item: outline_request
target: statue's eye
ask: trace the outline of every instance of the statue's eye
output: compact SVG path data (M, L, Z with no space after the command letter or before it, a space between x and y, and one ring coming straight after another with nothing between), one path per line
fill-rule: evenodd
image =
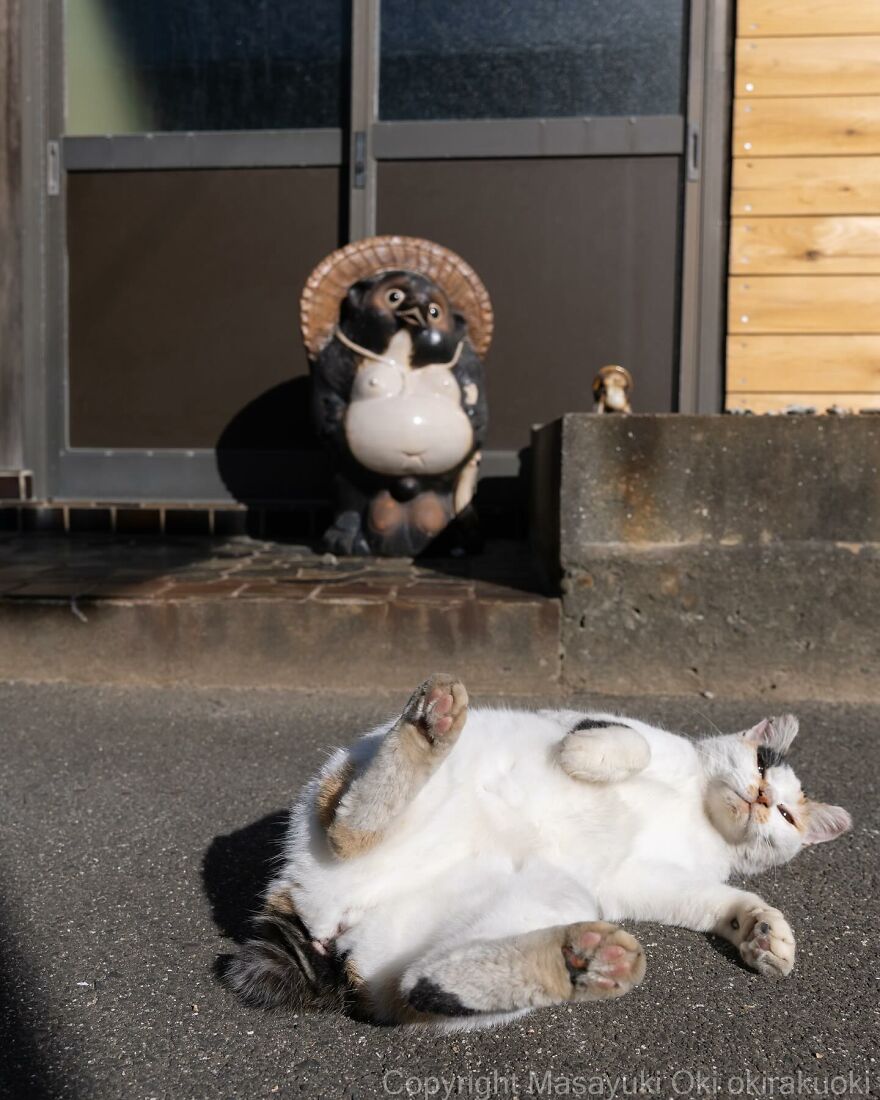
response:
M436 303L431 303L428 308L428 315L433 319L437 319L441 314L441 309Z
M390 289L386 295L386 300L390 305L395 306L399 305L403 301L404 293L398 289Z
M792 825L795 825L795 821L794 818L787 808L779 804L777 807L780 813L787 822Z

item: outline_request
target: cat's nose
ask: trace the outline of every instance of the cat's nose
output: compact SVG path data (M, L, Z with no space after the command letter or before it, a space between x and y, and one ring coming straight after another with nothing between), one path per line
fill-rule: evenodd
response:
M770 806L771 804L770 800L765 788L759 788L758 795L755 800L755 804L766 806Z

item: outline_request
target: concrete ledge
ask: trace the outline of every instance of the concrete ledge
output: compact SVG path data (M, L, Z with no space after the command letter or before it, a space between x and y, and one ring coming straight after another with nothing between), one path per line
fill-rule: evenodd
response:
M438 602L336 603L217 599L134 603L111 601L77 603L75 614L68 602L0 603L0 679L185 684L208 686L313 688L327 690L409 689L436 668L460 672L475 690L521 692L555 690L558 679L559 604L554 600L478 601L444 606Z
M696 690L710 693L880 700L878 671L880 592L880 421L871 418L599 417L572 414L536 433L535 493L545 514L559 514L558 558L563 596L563 687L568 690L672 694ZM539 546L547 575L554 569L553 538L543 531Z
M561 556L563 565L577 563L588 545L596 542L641 545L676 543L734 544L791 541L880 541L880 417L800 417L672 416L597 417L577 414L564 417L561 426Z
M775 695L780 698L878 699L878 594L880 590L880 543L855 547L816 542L763 547L662 547L646 549L595 547L586 567L568 571L564 581L563 620L564 683L567 689L643 694L706 691L721 695Z

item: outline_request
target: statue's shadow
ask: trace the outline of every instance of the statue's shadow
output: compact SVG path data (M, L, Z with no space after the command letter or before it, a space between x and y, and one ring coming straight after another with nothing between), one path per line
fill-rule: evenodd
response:
M321 514L323 523L329 515L332 490L329 459L316 434L311 420L309 378L300 376L278 384L254 398L231 419L216 442L215 453L218 473L231 497L247 507L247 534L261 538L265 536L265 517L268 512L273 518L273 537L278 541L309 541L307 517L316 512Z
M279 810L265 816L253 823L226 835L220 835L214 838L205 853L202 865L203 886L211 907L213 919L222 935L239 944L247 938L253 917L261 908L263 895L270 881L280 867L283 857L282 848L289 817L288 810ZM217 965L223 970L222 956Z

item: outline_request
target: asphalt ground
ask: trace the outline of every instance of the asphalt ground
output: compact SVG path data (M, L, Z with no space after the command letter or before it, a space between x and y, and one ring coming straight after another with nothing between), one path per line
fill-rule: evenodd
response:
M786 913L798 937L798 962L791 978L774 982L749 973L721 946L701 935L644 924L638 931L649 956L648 978L636 992L616 1002L545 1009L497 1030L445 1036L410 1030L373 1027L341 1017L265 1015L236 1004L214 977L214 963L244 932L283 828L284 807L327 752L403 702L389 696L0 684L0 1095L17 1098L346 1097L683 1096L876 1095L880 1090L878 1054L878 775L880 708L833 704L790 706L802 719L795 763L809 793L848 806L856 821L853 834L808 851L789 867L755 881L755 888ZM615 701L620 710L690 732L742 729L763 716L757 703L692 698Z

